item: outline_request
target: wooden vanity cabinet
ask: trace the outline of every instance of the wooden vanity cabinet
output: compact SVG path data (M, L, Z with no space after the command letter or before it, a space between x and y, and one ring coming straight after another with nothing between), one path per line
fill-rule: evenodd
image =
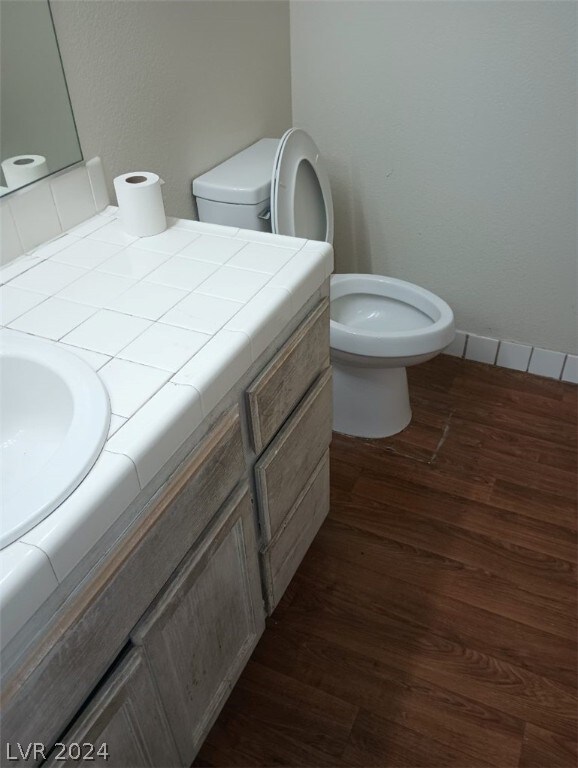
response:
M50 627L4 683L2 694L2 741L0 765L6 765L6 742L25 744L107 744L108 758L94 753L95 764L129 768L190 766L264 629L266 608L273 611L329 510L329 470L328 447L331 437L331 369L329 363L329 315L327 299L322 299L244 392L242 381L231 397L238 400L214 425L144 507L115 548L87 582L67 599ZM246 398L248 430L255 452L245 450L238 399ZM53 768L62 761L54 748L46 763ZM67 762L76 762L76 752L64 752ZM18 762L36 766L40 758Z
M49 748L59 739L127 644L130 634L158 595L171 580L180 562L205 540L205 532L247 473L243 449L238 408L233 408L220 419L156 495L111 556L83 589L74 594L55 619L55 626L40 638L36 647L3 685L1 700L1 737L0 765L6 764L7 742L23 744L41 742Z

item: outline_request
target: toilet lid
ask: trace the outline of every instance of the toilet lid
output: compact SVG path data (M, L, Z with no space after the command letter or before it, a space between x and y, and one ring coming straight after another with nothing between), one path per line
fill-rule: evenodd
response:
M273 166L273 174L271 186L271 207L272 229L273 233L333 243L333 207L330 183L318 149L311 137L304 130L293 128L287 131L280 140Z

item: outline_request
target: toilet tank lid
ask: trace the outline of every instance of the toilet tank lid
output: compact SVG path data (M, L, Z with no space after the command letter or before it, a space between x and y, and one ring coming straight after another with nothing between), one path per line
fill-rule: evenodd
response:
M247 148L193 180L192 188L194 196L218 202L242 204L253 204L266 201L270 198L270 192L274 158L280 139L263 138Z

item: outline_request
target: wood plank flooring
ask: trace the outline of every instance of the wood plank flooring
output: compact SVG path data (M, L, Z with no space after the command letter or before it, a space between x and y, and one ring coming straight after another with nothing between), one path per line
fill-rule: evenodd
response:
M414 420L402 434L387 440L366 441L335 435L332 446L332 510L274 615L268 621L266 632L200 753L196 766L462 766L563 768L576 766L576 607L577 387L507 370L441 356L409 371Z

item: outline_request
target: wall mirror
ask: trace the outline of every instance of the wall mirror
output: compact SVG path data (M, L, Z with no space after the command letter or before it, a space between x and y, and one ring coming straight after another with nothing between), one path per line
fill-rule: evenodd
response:
M1 168L0 191L3 195L83 160L48 0L0 0L0 164Z

